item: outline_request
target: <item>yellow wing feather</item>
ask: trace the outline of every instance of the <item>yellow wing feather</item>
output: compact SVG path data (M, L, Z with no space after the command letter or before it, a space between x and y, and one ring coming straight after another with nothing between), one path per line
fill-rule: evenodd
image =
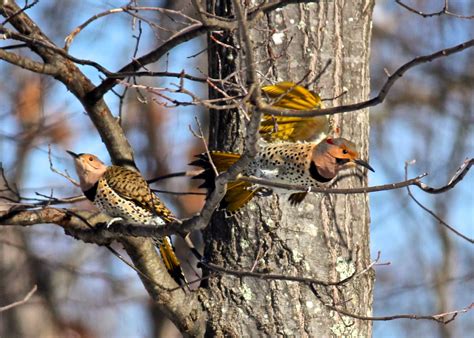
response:
M268 115L264 115L261 123L260 134L267 141L272 142L277 140L288 141L310 141L321 137L325 137L329 131L329 121L327 116L321 116L305 118L301 117L281 117ZM263 93L270 99L277 100L271 105L278 108L301 110L308 110L322 108L322 104L321 99L318 94L292 82L284 81L276 84L262 87Z
M232 181L227 184L227 191L225 196L221 203L221 207L230 212L235 212L252 199L255 194L259 189L257 188L252 188L252 184L242 181ZM195 165L205 170L192 178L203 179L204 183L199 187L206 188L210 194L215 188L215 173L208 158L208 154L202 154L197 156L197 160L192 162L191 165ZM212 151L210 154L214 165L219 173L225 171L240 158L241 154L230 153L218 151Z
M227 191L224 200L224 205L226 209L230 212L235 212L251 200L258 190L258 188L252 189L251 184L247 182L236 181L234 182L229 182L227 187Z

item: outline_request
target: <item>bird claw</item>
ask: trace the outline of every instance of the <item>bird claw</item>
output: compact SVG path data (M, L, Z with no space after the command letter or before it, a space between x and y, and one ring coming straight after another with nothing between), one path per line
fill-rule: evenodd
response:
M272 189L264 187L260 187L262 188L258 188L258 190L256 194L256 196L265 197L272 195L273 191Z
M106 226L106 230L107 229L114 223L118 221L123 221L123 219L119 217L116 217L111 219L107 222Z

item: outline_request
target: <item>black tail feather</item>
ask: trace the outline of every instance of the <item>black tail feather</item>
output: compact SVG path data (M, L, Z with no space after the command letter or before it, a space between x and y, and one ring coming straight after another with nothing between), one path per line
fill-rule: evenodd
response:
M201 168L204 170L200 174L193 176L192 179L200 179L204 181L199 187L207 190L208 197L215 189L215 183L216 175L208 156L206 153L203 153L195 156L197 159L189 163L189 165L196 166Z

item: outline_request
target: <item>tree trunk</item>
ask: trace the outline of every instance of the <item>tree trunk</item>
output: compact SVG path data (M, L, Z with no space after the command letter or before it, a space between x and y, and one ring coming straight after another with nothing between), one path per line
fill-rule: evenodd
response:
M233 217L227 217L218 212L204 234L206 248L205 255L210 261L232 269L249 271L255 264L255 271L310 277L322 280L337 281L365 268L370 263L369 242L369 215L367 195L340 195L310 194L300 206L291 207L285 195L255 198ZM272 82L287 80L309 84L315 83L323 98L333 98L346 91L340 98L324 102L335 106L365 100L369 94L369 54L373 0L358 1L328 0L317 3L288 5L257 21L257 26L250 29L251 39L254 43L255 58L261 81L269 78ZM307 285L301 283L226 276L209 279L210 302L205 305L209 314L208 335L253 336L295 335L316 337L345 336L363 337L371 335L371 322L353 319L328 309L323 303L333 305L352 313L366 316L372 313L373 272L369 272L352 279L342 287L316 287L314 291ZM210 144L213 148L242 151L242 137L245 132L241 114L234 111L211 111ZM233 36L218 36L219 40L237 48L231 49L209 40L209 71L211 77L222 78L243 67L236 31ZM340 129L341 136L354 141L361 150L361 157L367 159L368 137L368 111L333 116L333 125ZM339 188L367 185L367 178L359 170L342 172L334 186ZM209 1L208 10L219 15L232 13L228 0ZM210 96L215 97L216 93L211 91Z

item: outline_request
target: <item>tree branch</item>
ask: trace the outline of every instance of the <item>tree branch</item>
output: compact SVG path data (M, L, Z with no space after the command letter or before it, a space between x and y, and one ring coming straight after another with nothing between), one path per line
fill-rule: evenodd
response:
M474 161L474 159L465 160L465 161L461 167L457 170L455 174L447 185L443 187L435 189L430 187L423 184L423 188L419 188L426 192L435 194L446 191L453 188L464 177ZM434 212L425 206L415 198L411 191L409 186L406 186L409 197L422 209L425 211L438 221L439 223L458 236L466 240L472 244L474 244L474 239L468 237L457 230L451 226L446 222L442 219ZM408 174L408 166L411 162L405 162L405 178ZM415 185L420 187L420 183Z
M421 178L422 178L428 175L425 173L414 178L405 180L405 181L394 183L369 187L349 188L342 189L322 187L316 187L300 185L287 184L259 178L255 177L239 177L238 180L260 185L265 186L285 189L289 191L295 191L319 193L338 194L352 194L367 193L385 191L398 189L412 185L418 185Z
M42 74L55 76L59 70L57 68L51 65L38 62L32 60L23 56L13 53L8 52L0 48L0 59L1 59L14 65L16 65L22 68L33 72Z
M437 314L428 315L406 314L402 314L386 316L368 316L360 315L353 313L341 308L327 303L323 301L314 286L315 285L311 285L311 289L317 298L325 307L338 313L349 317L361 320L374 321L387 321L401 319L424 320L430 320L435 321L442 324L447 324L452 321L456 318L458 314L466 313L474 307L474 303L472 303L465 308L453 311Z
M276 108L263 102L258 102L257 109L267 114L277 116L310 117L327 115L331 115L360 110L377 105L383 102L390 90L397 80L403 76L407 71L416 66L463 51L474 46L474 39L471 39L453 47L447 48L428 55L417 57L406 63L400 67L391 75L388 78L376 97L359 103L351 104L328 108L307 110L295 110Z
M111 156L114 164L135 168L132 150L120 126L102 99L91 100L88 94L96 88L91 82L68 57L66 52L55 46L52 42L28 16L24 11L12 18L11 14L21 10L14 1L10 0L0 8L0 14L6 17L10 17L10 23L19 33L8 31L7 33L27 43L29 48L41 57L45 63L54 66L58 71L55 77L64 84L80 101L97 129ZM160 308L175 324L184 335L200 335L204 329L205 314L197 303L197 298L195 294L186 294L184 290L172 294L168 292L177 285L167 272L164 264L159 256L151 239L125 237L121 236L120 240L132 260L133 264L147 291ZM107 245L112 241L110 237L98 235L101 230L94 228L95 223L85 217L78 217L80 213L74 213L70 211L51 208L44 208L37 210L24 210L18 208L9 212L0 212L0 224L27 225L46 223L53 223L61 225L67 233L81 239L94 243Z
M425 18L429 18L429 17L445 15L452 16L457 18L466 19L474 19L474 15L468 16L457 14L449 11L448 8L449 5L448 0L444 0L444 4L442 9L440 11L431 13L425 13L407 5L401 1L399 0L395 0L395 2L407 10L411 12L421 16Z
M111 89L118 83L117 80L123 80L126 76L130 76L130 72L134 72L148 64L158 61L161 57L167 53L173 48L184 42L188 41L198 36L207 32L208 28L200 24L195 24L177 33L166 41L159 47L149 53L138 58L121 68L118 72L114 74L113 78L107 78L102 83L89 93L87 98L92 102L94 102L102 98L105 93ZM122 75L119 73L126 73L126 75Z
M10 309L17 306L21 305L27 302L33 295L37 290L37 285L34 285L33 287L22 300L9 304L5 306L0 307L0 313Z

